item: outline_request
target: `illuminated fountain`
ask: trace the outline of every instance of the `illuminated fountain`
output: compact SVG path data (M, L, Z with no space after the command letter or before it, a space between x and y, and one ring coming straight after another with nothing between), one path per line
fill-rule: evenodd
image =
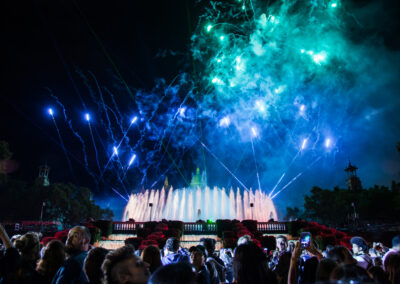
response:
M253 219L261 222L265 222L272 218L277 221L277 215L274 204L268 195L260 190L238 190L219 188L209 188L202 183L196 182L196 176L198 177L199 169L196 175L193 179L190 187L181 189L165 188L164 187L160 190L146 190L140 193L131 194L128 203L125 208L123 216L123 222L133 218L136 222L153 221L161 221L162 219L173 220L178 220L186 222L194 222L198 220L236 219L238 220Z

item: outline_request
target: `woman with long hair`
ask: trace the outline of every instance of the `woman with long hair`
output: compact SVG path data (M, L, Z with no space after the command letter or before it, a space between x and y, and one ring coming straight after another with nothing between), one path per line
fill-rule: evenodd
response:
M43 283L51 283L54 276L60 267L61 267L65 260L65 248L63 243L57 240L51 240L47 245L43 253L43 257L39 261L37 265L36 270L43 278Z
M158 267L162 266L160 250L156 246L148 245L142 252L141 257L143 261L149 264L149 269L150 273L153 273Z

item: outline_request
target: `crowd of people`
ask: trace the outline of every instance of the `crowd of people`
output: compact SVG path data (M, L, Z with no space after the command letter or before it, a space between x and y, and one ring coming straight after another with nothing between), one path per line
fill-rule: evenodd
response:
M276 237L276 250L269 251L261 248L247 235L240 237L234 249L222 248L216 252L216 241L211 238L201 239L198 245L187 249L181 247L179 239L170 237L162 249L151 245L139 250L127 241L122 247L112 251L99 247L90 247L90 232L84 226L76 226L69 231L65 244L57 240L52 240L44 246L40 245L39 234L32 232L10 238L0 223L0 237L3 247L0 254L0 283L50 283L54 284L75 283L136 284L149 283L158 284L177 283L204 284L235 283L239 284L276 283L365 283L400 284L400 234L392 239L392 248L386 248L381 243L373 244L371 248L362 237L353 237L351 240L352 250L342 246L328 246L323 250L318 249L316 242L312 241L305 245L301 242L292 241L281 235Z

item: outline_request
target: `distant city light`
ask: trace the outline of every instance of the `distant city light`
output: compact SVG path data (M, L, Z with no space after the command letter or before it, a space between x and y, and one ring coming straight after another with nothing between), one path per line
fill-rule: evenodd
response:
M90 121L90 116L87 112L85 115L85 119L88 121Z
M208 24L206 28L207 32L210 32L213 27L210 23L209 26Z
M300 107L300 112L304 112L305 110L305 105L302 104Z
M113 146L113 153L116 155L118 155L118 148L115 146Z
M335 2L331 4L332 9L333 8L336 8L337 7L337 3Z
M52 117L54 113L52 108L50 108L49 107L48 112Z

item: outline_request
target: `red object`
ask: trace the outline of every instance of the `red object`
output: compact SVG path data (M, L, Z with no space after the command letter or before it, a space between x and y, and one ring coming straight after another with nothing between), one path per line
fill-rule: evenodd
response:
M41 241L41 242L45 247L50 241L54 240L58 240L57 238L53 237L43 237Z
M60 241L64 241L66 240L68 236L69 230L63 230L65 231L60 231L56 232L54 237L57 239L62 240Z

